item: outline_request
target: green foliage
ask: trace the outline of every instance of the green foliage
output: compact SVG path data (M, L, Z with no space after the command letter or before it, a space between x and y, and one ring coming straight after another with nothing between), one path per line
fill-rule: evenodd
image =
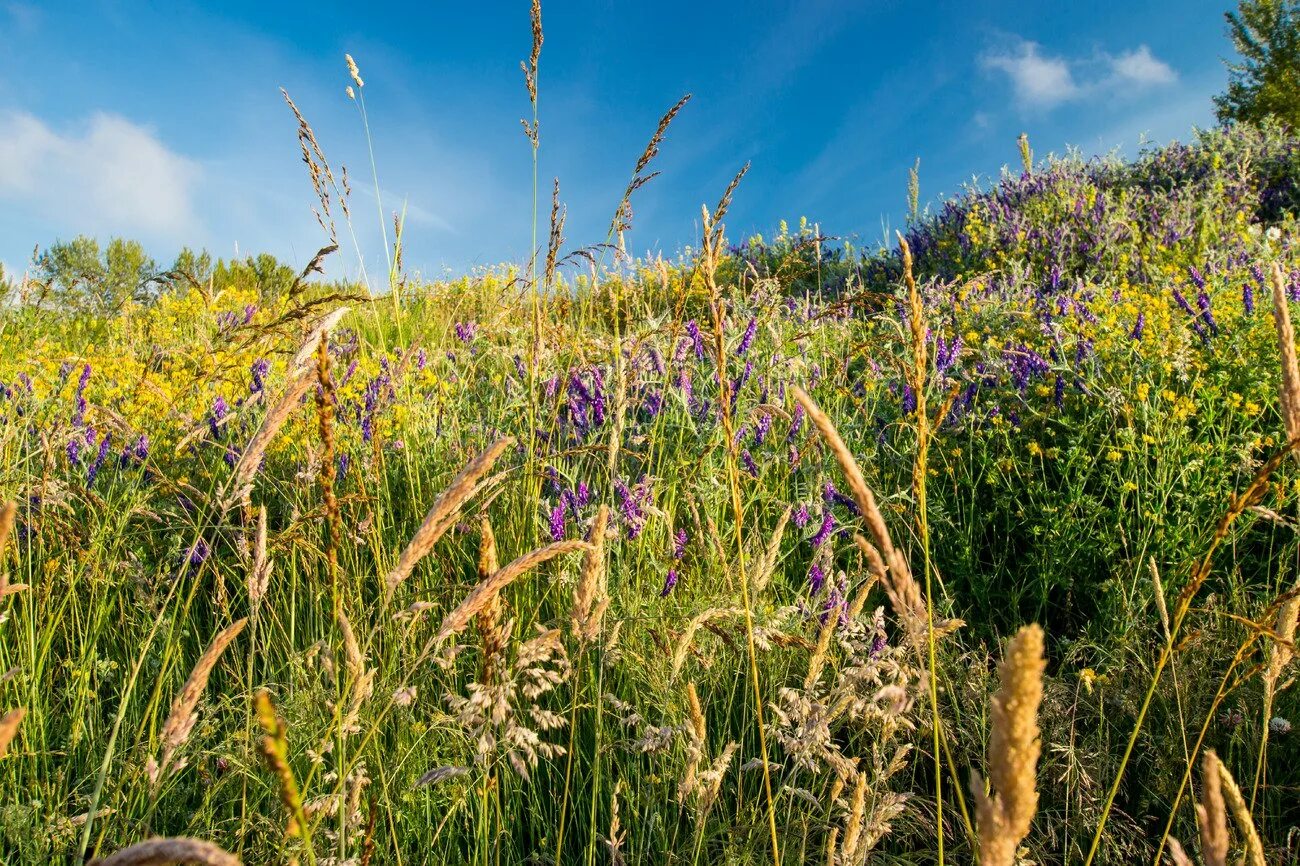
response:
M212 279L218 290L230 288L253 292L265 302L283 297L293 286L297 275L293 268L279 261L271 254L262 253L241 260L218 261L212 272Z
M1225 14L1230 38L1240 60L1226 63L1230 76L1227 91L1214 99L1218 119L1223 123L1258 123L1271 118L1295 128L1300 126L1300 4L1294 0L1241 0L1236 11Z
M98 240L82 235L68 242L58 241L39 254L35 262L35 278L45 289L44 294L62 309L99 315L110 315L120 311L126 304L147 302L157 295L157 266L138 241L113 238L102 252Z

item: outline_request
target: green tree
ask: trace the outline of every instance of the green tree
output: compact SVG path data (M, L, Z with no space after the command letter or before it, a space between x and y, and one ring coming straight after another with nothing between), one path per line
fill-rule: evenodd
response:
M271 302L288 293L296 281L297 274L293 268L280 262L273 256L267 253L260 253L256 257L250 256L243 260L218 261L213 272L213 279L217 292L229 288L250 289L257 292L263 302Z
M102 252L96 239L85 236L78 236L71 241L54 243L37 257L35 264L36 278L47 287L48 295L61 307L75 311L103 315L115 313L129 302L146 303L154 299L157 293L157 267L138 241L114 238Z
M1239 56L1238 62L1224 62L1230 72L1227 91L1213 99L1220 123L1258 123L1268 118L1275 118L1292 128L1300 128L1300 0L1240 0L1237 11L1225 13L1229 35Z

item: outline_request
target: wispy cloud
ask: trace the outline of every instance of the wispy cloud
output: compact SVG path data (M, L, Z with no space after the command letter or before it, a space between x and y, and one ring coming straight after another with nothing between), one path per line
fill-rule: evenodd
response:
M1090 57L1073 59L1046 53L1038 43L1017 38L1012 45L983 54L979 60L983 68L1005 74L1011 83L1017 104L1022 110L1048 110L1065 103L1122 92L1130 92L1172 84L1177 80L1177 74L1168 64L1157 58L1145 44L1117 55L1098 53Z
M23 207L70 233L91 232L133 235L166 240L181 238L198 231L192 194L202 173L197 163L169 149L149 130L116 115L96 113L74 131L60 132L29 113L11 112L0 116L0 127L7 131L0 139L0 199Z
M1120 81L1144 87L1171 84L1177 79L1177 75L1169 65L1155 57L1147 45L1140 45L1137 49L1122 54L1109 60L1114 76Z
M1017 99L1024 107L1049 108L1076 97L1081 93L1067 62L1063 58L1044 55L1038 43L1022 40L1013 50L986 54L981 61L986 68L1003 72L1010 78Z

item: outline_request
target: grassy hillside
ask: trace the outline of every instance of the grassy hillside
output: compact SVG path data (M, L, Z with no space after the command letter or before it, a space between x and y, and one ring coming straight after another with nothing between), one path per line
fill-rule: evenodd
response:
M1024 855L1035 863L1083 863L1101 824L1094 863L1152 862L1171 814L1174 835L1195 851L1200 746L1213 747L1240 784L1273 863L1295 855L1300 758L1285 638L1297 573L1297 476L1287 446L1270 275L1276 262L1287 301L1300 301L1298 139L1278 129L1237 128L1122 160L1048 159L915 216L904 235L916 263L907 272L900 248L860 251L800 228L728 246L718 225L679 261L625 261L606 249L537 275L506 269L447 282L395 281L398 291L372 300L354 288L305 284L274 293L214 282L176 289L106 319L21 302L0 312L0 497L17 503L0 567L10 585L0 604L0 709L26 709L0 770L0 856L7 862L77 862L153 835L204 837L254 863L768 862L937 862L971 862L977 822L971 770L1009 786L993 694L1006 637L1028 622L1046 630L1039 767L1017 765L1038 800ZM810 413L814 402L837 428L874 497L868 502Z

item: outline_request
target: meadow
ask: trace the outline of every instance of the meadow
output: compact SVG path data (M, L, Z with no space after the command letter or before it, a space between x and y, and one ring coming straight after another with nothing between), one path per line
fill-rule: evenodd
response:
M1300 739L1292 657L1300 590L1300 477L1290 453L1300 436L1300 380L1288 310L1300 301L1300 138L1276 126L1235 126L1126 159L1034 158L1024 138L1013 170L925 211L914 182L910 220L895 241L863 250L806 222L742 242L725 236L726 211L743 174L703 211L700 243L675 258L630 259L619 243L679 103L654 132L603 244L569 247L557 198L533 261L433 282L404 274L399 221L382 290L314 278L315 263L287 285L198 273L106 315L43 302L46 286L21 282L0 318L0 558L0 859L8 863L656 863L1156 863L1297 862L1300 850ZM348 245L349 199L302 116L299 134L332 256Z

